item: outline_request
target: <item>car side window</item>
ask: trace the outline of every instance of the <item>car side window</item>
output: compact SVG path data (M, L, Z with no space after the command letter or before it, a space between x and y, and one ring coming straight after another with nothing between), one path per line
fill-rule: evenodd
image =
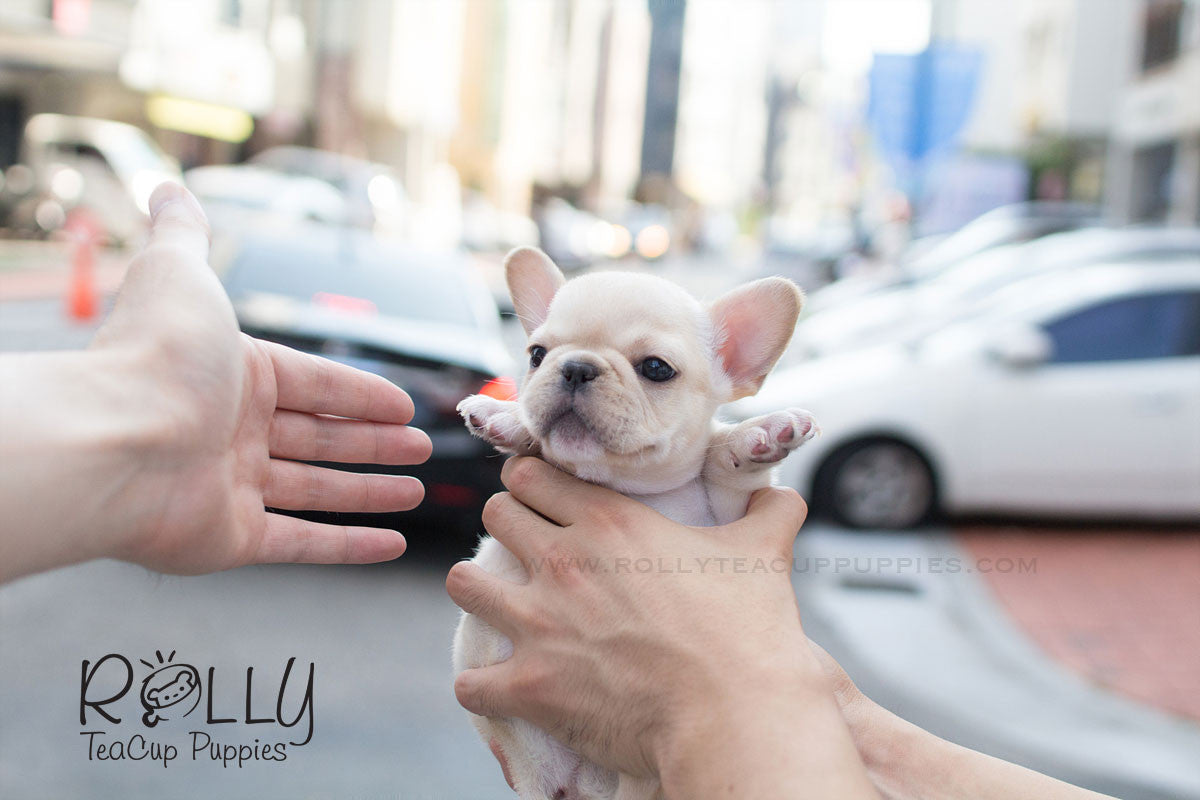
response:
M1044 328L1053 343L1052 363L1064 364L1165 358L1200 355L1200 291L1181 291L1142 295L1107 301L1072 313L1046 324Z

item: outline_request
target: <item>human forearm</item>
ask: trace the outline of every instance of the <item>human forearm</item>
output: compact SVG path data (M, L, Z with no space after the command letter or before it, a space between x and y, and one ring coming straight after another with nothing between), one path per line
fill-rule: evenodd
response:
M681 716L677 732L664 734L658 766L666 798L743 798L747 797L866 798L879 797L870 783L837 706L814 662L800 669L809 678L789 684L782 671L777 681L767 672L746 671L742 685L727 688L721 699L699 699L695 714Z
M135 534L152 485L147 475L147 456L164 438L165 421L152 411L153 399L138 396L132 366L136 353L114 349L45 354L15 354L0 356L0 462L4 463L0 484L0 581L65 564L117 554L122 542Z
M1048 800L1096 800L1106 796L1073 786L1017 765L969 749L942 739L894 715L862 697L851 708L843 707L843 712L872 782L887 800L963 800L1004 800L1015 797L1036 797Z

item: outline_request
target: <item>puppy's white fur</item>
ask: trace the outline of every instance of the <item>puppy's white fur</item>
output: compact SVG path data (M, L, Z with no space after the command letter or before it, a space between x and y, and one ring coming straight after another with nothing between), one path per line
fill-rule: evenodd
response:
M796 286L783 278L768 278L738 288L706 307L671 282L645 274L606 272L590 274L568 282L543 252L523 247L510 254L505 265L509 290L532 347L545 348L544 360L526 374L518 402L470 396L458 407L471 430L504 452L540 456L586 480L601 484L641 501L677 522L705 526L725 524L744 516L750 494L771 482L770 467L819 431L808 412L795 408L729 426L713 420L718 405L755 393L789 341L804 298ZM517 719L471 717L485 741L495 737L505 755L518 792L524 800L638 800L659 795L658 782L618 775L584 760L536 727ZM464 614L454 640L455 672L504 661L513 653L509 640L475 616ZM520 561L493 539L483 538L474 561L486 571L522 584L529 579ZM641 363L651 356L667 362L677 374L669 380L655 383L638 373ZM566 362L584 363L594 369L594 377L572 391L562 374Z

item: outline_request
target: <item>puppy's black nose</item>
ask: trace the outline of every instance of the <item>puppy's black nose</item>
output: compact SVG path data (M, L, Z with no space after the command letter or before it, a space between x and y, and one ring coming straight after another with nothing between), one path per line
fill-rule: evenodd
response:
M593 380L599 375L599 369L594 365L586 362L576 361L567 361L562 364L561 371L564 382L571 391L575 391L584 384Z

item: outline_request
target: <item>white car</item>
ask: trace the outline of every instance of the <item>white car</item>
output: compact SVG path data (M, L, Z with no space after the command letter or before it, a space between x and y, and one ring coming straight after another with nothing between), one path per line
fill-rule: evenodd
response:
M785 461L780 478L847 525L893 529L917 524L938 512L1009 512L1044 515L1200 519L1200 259L1196 260L1099 265L1035 276L1006 286L970 316L918 337L810 361L772 374L758 395L726 407L737 420L795 405L812 410L824 432Z
M148 200L154 189L164 181L180 182L181 175L178 163L162 151L146 132L134 126L110 120L44 113L31 116L26 124L21 145L23 163L32 169L37 186L26 202L37 204L33 215L38 226L48 231L61 225L70 209L86 209L110 238L120 241L132 241L142 234L148 221Z
M818 356L877 342L902 330L907 335L942 323L979 302L986 302L992 293L1009 282L1035 274L1103 262L1176 258L1200 258L1200 228L1144 228L1096 228L1057 234L1026 243L995 248L963 260L929 278L902 284L823 308L805 316L797 328L787 362Z
M810 311L823 310L913 281L930 279L966 260L992 249L1031 241L1058 233L1096 226L1102 224L1097 207L1084 204L1049 201L1035 201L998 207L978 217L952 233L938 237L935 242L917 240L902 254L900 263L878 273L847 276L821 288L810 297L808 307Z
M234 234L247 231L256 232L268 227L293 226L300 221L310 221L333 225L345 225L348 219L346 204L340 192L316 178L298 177L250 165L215 165L193 168L184 175L186 184L195 195L208 216L214 235Z

